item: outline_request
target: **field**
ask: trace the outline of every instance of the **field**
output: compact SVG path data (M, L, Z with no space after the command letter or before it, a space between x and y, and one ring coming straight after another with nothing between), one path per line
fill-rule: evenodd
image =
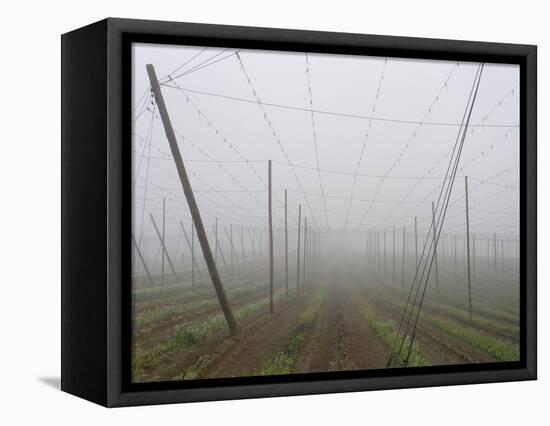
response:
M172 283L163 289L142 288L134 292L134 344L133 376L135 381L153 381L375 369L385 369L409 290L391 279L392 273L358 261L336 262L306 278L305 288L297 296L295 285L290 286L287 297L284 283L279 282L275 291L275 309L271 316L268 312L268 288L266 282L261 280L266 261L255 261L255 268L238 269L233 281L227 287L228 296L239 325L239 334L230 337L210 282L203 277L192 288L189 282ZM473 292L473 319L469 321L466 291L463 280L456 281L453 268L440 270L439 301L432 294L425 303L417 329L414 352L407 366L442 365L518 360L519 326L518 295L514 288L514 265L503 262L496 271L489 265L476 271L480 278ZM463 271L456 271L460 279Z
M519 68L515 65L217 47L136 44L133 48L132 101L132 381L150 382L503 362L519 360L520 314Z

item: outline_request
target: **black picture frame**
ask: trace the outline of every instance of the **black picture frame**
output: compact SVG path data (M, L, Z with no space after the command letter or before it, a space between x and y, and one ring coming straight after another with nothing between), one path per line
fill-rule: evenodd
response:
M184 402L451 385L536 379L537 327L537 53L536 46L525 45L383 36L122 19L110 18L62 35L62 348L62 390L108 407ZM520 68L520 285L520 358L518 362L408 368L354 372L319 373L278 376L131 384L130 379L130 173L130 45L134 42L201 45L413 58L519 64Z

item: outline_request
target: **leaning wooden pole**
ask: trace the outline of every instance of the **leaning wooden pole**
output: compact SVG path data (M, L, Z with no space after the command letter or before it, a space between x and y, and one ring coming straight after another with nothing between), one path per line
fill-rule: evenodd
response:
M229 267L224 256L222 248L218 239L216 239L216 245L218 250L227 274L229 274Z
M141 260L143 266L147 276L153 288L154 286L155 288L155 283L149 270L147 266L144 258L139 247L139 246L134 237L132 233L132 242L133 242L140 260Z
M165 255L173 274L176 281L179 281L174 265L169 255L165 245L164 241L152 214L150 214L150 218L153 224L154 228L161 243L162 249L163 254Z
M469 316L470 322L472 319L472 306L471 287L470 264L470 246L469 239L470 241L469 218L469 205L468 184L468 180L466 175L465 177L465 195L466 217L466 245L467 267L467 272L468 294L468 300Z
M269 293L269 312L271 316L273 313L273 302L274 272L273 237L272 209L272 162L270 159L268 162L268 215L269 237Z
M192 245L191 240L188 235L182 221L179 221L180 226L184 234L184 237L186 241L189 250L192 254L194 252L194 248ZM198 273L199 267L196 259L195 256L192 256L192 261Z
M288 300L288 291L289 293L288 284L288 227L287 220L288 222L287 209L287 191L285 188L284 195L284 223L285 253L285 281L286 297Z
M176 138L160 88L154 67L151 63L146 65L147 70L153 93L175 163L182 186L197 232L197 234L216 294L227 324L229 330L231 334L235 334L238 330L235 318L230 306L215 262L209 244L204 226L183 161Z
M232 223L230 226L230 232L228 232L226 227L224 227L224 231L228 240L230 244L230 267L231 281L234 281L234 270L233 265L234 261L234 257L236 257L236 251L233 245L233 240Z
M301 223L301 205L299 205L298 224L297 255L297 277L296 292L297 296L299 295L300 291L300 251Z

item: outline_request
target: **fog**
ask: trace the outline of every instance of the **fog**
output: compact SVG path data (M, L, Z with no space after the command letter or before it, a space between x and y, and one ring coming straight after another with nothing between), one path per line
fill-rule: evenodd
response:
M268 181L268 160L272 160L275 284L282 285L284 262L284 190L288 195L288 248L290 276L296 281L298 210L301 205L302 228L306 217L313 236L308 247L315 260L310 265L319 280L333 262L361 261L400 284L414 275L416 261L425 241L429 241L433 201L437 202L478 65L474 63L303 53L137 44L132 47L132 169L133 235L156 282L162 278L162 250L150 215L162 233L164 211L165 245L176 270L186 277L191 269L190 244L196 252L197 276L207 281L199 244L192 236L191 218L158 112L151 98L146 64L154 64L186 168L223 280L232 280L235 274L267 271ZM485 64L438 247L443 274L464 276L466 245L466 213L464 176L468 176L471 249L477 260L477 275L489 277L497 259L502 268L498 277L517 287L519 220L519 66ZM134 249L134 282L147 286L142 263ZM168 263L164 264L164 279L173 280ZM216 222L218 227L218 245L215 241Z

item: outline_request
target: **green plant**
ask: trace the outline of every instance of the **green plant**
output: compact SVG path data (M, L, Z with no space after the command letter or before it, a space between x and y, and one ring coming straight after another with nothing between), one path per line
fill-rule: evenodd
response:
M290 339L284 350L280 352L273 358L265 363L260 373L262 375L274 375L289 374L297 359L301 348L308 332L313 326L316 317L326 297L326 290L324 287L309 304L299 318L293 334Z
M378 318L378 317L370 305L363 297L356 293L353 294L353 302L360 313L389 349L393 346L397 333L395 325L387 321L384 321ZM419 350L416 344L414 342L407 366L414 367L431 365L431 362ZM394 352L399 348L394 348L393 358L404 365L404 361L400 355ZM408 348L410 344L410 340L407 338L404 343L403 347Z

